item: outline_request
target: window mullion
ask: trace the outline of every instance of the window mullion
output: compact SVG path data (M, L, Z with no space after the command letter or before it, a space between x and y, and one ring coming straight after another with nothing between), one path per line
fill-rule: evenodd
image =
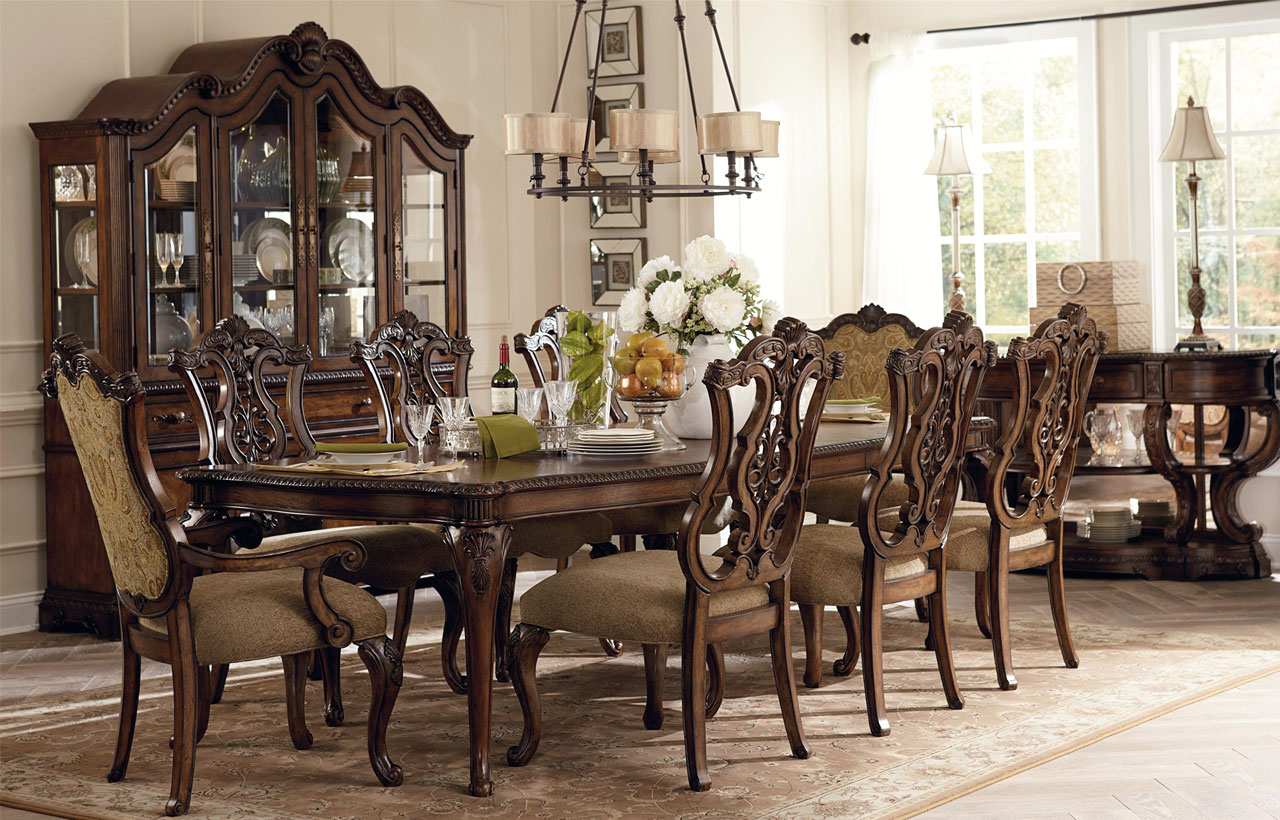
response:
M1228 36L1224 38L1225 91L1226 134L1226 187L1227 232L1226 236L1227 290L1227 323L1228 332L1227 347L1234 350L1237 346L1235 330L1237 326L1236 257L1236 222L1234 180L1234 165L1232 149L1231 130L1234 124L1232 100L1233 95L1232 82L1232 37Z
M1033 82L1028 78L1023 90L1024 144L1023 148L1024 172L1025 226L1027 258L1027 302L1029 306L1035 304L1036 224L1036 201L1034 175L1033 122L1034 111L1033 102ZM1028 77L1031 64L1028 60ZM1028 327L1031 320L1028 314Z
M971 175L972 182L974 217L974 259L971 300L966 305L980 327L986 325L986 310L984 288L985 244L984 240L985 226L983 215L983 208L985 192L985 179L983 174ZM982 63L974 62L971 82L971 120L974 140L981 156L984 152L984 127L981 100L981 90L983 83Z

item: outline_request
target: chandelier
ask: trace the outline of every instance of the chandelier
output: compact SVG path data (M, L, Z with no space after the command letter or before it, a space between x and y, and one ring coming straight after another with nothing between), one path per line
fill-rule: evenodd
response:
M510 113L505 115L506 155L531 155L533 171L527 193L540 199L548 195L561 198L601 196L639 198L651 202L658 197L694 197L728 195L750 195L761 191L756 159L778 156L778 122L762 120L760 112L741 110L716 23L716 12L710 0L705 1L705 13L713 32L734 105L734 111L699 115L685 36L685 17L679 0L675 0L675 21L679 34L692 113L697 127L701 184L659 183L655 177L655 165L680 163L678 118L676 110L614 108L608 112L609 137L619 163L636 166L634 181L628 184L605 183L590 165L595 158L595 123L557 111L574 37L587 0L576 0L575 14L549 113ZM597 86L604 49L603 27L610 0L600 0L601 30L596 43L587 111L595 111ZM728 159L724 183L713 184L707 157L716 155ZM571 179L570 161L577 159L577 183ZM550 184L544 169L559 174ZM553 169L545 169L548 162L556 163Z

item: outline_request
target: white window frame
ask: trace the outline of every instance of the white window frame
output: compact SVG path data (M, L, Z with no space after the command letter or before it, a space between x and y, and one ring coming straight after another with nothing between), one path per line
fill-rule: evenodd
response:
M1167 164L1156 161L1171 130L1174 110L1172 93L1171 48L1175 41L1229 37L1280 30L1280 1L1131 17L1128 21L1130 93L1132 115L1131 146L1131 211L1132 251L1149 278L1154 338L1159 349L1169 349L1191 329L1177 327L1178 292L1174 275L1177 265L1176 238L1190 233L1175 228L1175 182L1181 186L1179 193L1185 195L1185 182L1173 179ZM1206 325L1206 332L1233 349L1235 335L1271 332L1266 329L1236 326L1236 288L1234 238L1237 233L1275 235L1276 229L1235 229L1234 173L1227 172L1227 227L1223 229L1200 229L1199 236L1225 236L1229 241L1228 318L1230 329ZM1226 81L1228 113L1230 109L1230 61ZM1276 134L1280 128L1232 134ZM1217 133L1229 123L1214 123ZM1275 25L1260 28L1261 22Z
M1025 26L930 34L930 65L952 64L958 55L962 62L979 62L981 49L992 46L1069 38L1076 39L1078 105L1078 171L1080 206L1079 218L1081 259L1071 261L1089 261L1098 259L1100 251L1100 222L1098 144L1097 27L1095 21L1069 21ZM1029 317L1021 325L993 325L986 322L985 299L979 297L985 286L979 249L975 247L975 271L966 271L967 307L987 333L1025 334L1030 326ZM1052 242L1055 235L1035 233L1033 224L1027 224L1023 234L983 236L983 242L1023 242L1028 244L1027 296L1029 307L1036 307L1034 238ZM1034 214L1034 187L1029 168L1026 184L1029 212ZM974 202L975 232L982 223L982 197L977 195ZM989 151L1003 150L999 143L986 146ZM951 242L949 233L941 238L945 245ZM1025 139L1025 132L1022 146L1040 141ZM1027 129L1033 124L1029 115L1025 121ZM962 237L961 256L966 245ZM958 50L973 50L970 55Z

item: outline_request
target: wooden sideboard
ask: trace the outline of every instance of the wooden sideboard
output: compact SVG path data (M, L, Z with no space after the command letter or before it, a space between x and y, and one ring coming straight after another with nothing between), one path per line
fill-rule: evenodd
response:
M151 453L171 499L185 505L189 491L175 471L198 463L198 440L182 385L166 368L169 348L185 347L222 317L236 313L269 327L289 343L308 344L316 357L306 380L306 414L319 438L377 433L376 419L364 377L348 358L348 346L399 311L409 309L459 335L465 334L464 151L471 137L452 130L426 96L413 87L381 88L354 49L307 22L288 35L190 45L164 75L107 82L74 120L31 124L39 141L45 356L56 336L74 331L122 370L135 369L146 385ZM116 598L89 496L56 402L45 401L47 585L40 607L40 628L82 628L110 638L118 633ZM164 265L165 247L179 249L181 265Z
M1261 528L1242 518L1236 502L1241 483L1280 459L1280 404L1276 395L1280 380L1280 353L1274 350L1190 353L1128 352L1103 355L1090 394L1090 404L1144 404L1144 439L1149 465L1092 465L1083 441L1077 474L1116 476L1158 474L1172 485L1177 514L1165 528L1146 528L1138 539L1118 544L1101 544L1077 537L1069 525L1064 545L1066 569L1073 571L1136 575L1151 579L1190 580L1209 577L1258 578L1271 574L1271 564L1260 542ZM1002 364L990 370L982 387L986 413L1001 416L1000 403L1011 399L1012 370ZM1175 407L1192 407L1191 436L1195 446L1190 453L1174 452L1165 425ZM1213 407L1226 408L1221 442L1208 445L1204 410Z

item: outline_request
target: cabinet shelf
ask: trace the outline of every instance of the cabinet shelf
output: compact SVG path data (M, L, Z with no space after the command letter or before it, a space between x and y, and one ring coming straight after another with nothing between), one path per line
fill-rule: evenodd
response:
M287 202L243 201L245 202L236 202L231 206L236 210L259 210L282 211L291 211L292 206Z
M185 201L181 200L153 199L148 201L148 207L153 210L159 210L163 209L172 210L195 210L196 204L194 200Z
M99 292L98 288L70 287L60 287L55 289L55 294L59 296L97 296Z
M295 283L280 284L265 282L251 282L243 285L234 285L232 290L243 292L247 291L252 292L258 292L272 290L292 290L296 287Z
M375 283L347 282L343 282L327 284L323 283L318 286L321 291L339 290L370 289L375 287Z
M96 208L97 204L96 200L75 200L71 201L55 201L53 206L57 209L91 210Z

